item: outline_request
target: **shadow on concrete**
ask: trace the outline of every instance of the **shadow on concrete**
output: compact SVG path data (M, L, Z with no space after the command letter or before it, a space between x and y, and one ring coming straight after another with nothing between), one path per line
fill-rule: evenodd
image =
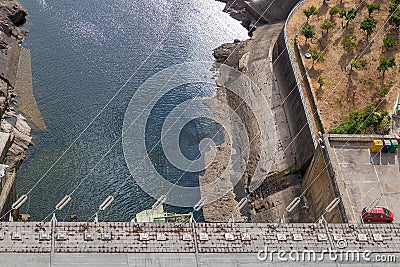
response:
M395 165L396 163L396 153L371 153L371 160L374 165Z

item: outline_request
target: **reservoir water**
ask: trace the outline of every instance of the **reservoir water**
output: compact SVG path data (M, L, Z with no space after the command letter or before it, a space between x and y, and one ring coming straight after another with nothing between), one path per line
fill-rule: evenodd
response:
M105 212L99 214L100 220L129 221L137 212L150 207L156 201L139 188L133 179L124 184L124 179L130 174L125 162L120 140L102 160L103 155L111 148L121 135L123 121L126 108L136 89L147 79L162 69L184 62L213 60L212 50L224 42L231 42L236 38L247 39L247 32L239 23L221 11L225 4L212 0L153 0L149 1L131 0L71 0L67 1L45 0L19 0L29 13L25 27L30 31L23 45L31 50L34 94L47 128L46 132L34 130L34 143L18 174L17 188L19 195L24 194L42 177L41 181L30 194L29 200L21 209L21 213L30 213L32 220L41 220L54 210L55 205L78 185L70 203L57 216L59 220L68 220L69 215L75 213L80 220L87 220L96 211L103 200L122 186L112 206ZM197 96L205 97L214 95L214 87L202 84L184 85L165 95L152 112L146 128L146 141L149 146L155 145L160 134L163 120L176 105ZM199 153L198 147L200 139L213 136L219 127L205 119L191 122L184 127L180 135L180 147L187 158L195 159ZM197 186L199 173L184 173L171 167L162 154L162 149L157 147L150 155L158 171L173 181L184 174L184 186ZM165 210L173 212L189 212L190 208L167 206ZM85 129L111 99L112 100L91 125ZM75 139L76 141L64 155L60 157ZM99 162L98 166L90 173L92 168ZM61 159L49 170L59 157ZM131 75L131 80L122 88ZM80 183L89 174L88 178Z

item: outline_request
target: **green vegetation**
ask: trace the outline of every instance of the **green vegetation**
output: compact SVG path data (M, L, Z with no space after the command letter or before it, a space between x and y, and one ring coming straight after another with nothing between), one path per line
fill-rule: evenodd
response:
M398 4L391 4L389 8L389 23L397 28L400 26L400 10Z
M306 39L306 43L307 41L307 40L314 37L315 35L314 27L310 25L306 25L302 27L301 32L304 36Z
M377 25L377 21L375 19L368 17L363 20L360 25L360 29L366 32L367 40L372 33L376 27Z
M321 29L326 31L326 35L327 35L329 30L334 28L336 24L336 23L331 21L327 19L325 20L324 21L321 26Z
M323 88L321 87L324 86L325 84L325 78L321 75L319 75L318 78L318 80L317 80L320 86L319 88Z
M331 130L331 133L340 134L370 134L374 133L381 134L387 134L390 130L391 119L388 112L386 110L382 110L376 113L376 105L369 105L362 111L356 110L352 111L346 120L335 128Z
M308 22L310 17L317 14L317 8L314 6L310 6L310 7L304 10L303 12L305 15L307 19L307 23Z
M325 58L324 57L324 52L317 49L319 48L316 47L312 47L308 49L307 52L311 54L312 64L313 66L315 62L324 62Z
M389 16L393 14L398 8L398 5L396 4L391 4L389 7Z
M390 59L385 58L387 57L381 56L380 59L380 63L377 69L380 72L382 72L382 80L384 80L384 76L386 71L390 68L392 68L396 66L395 59L395 57L391 57Z
M343 9L339 11L339 15L341 18L345 18L346 22L345 27L347 28L350 21L355 19L357 13L357 9L353 8L347 11ZM342 26L343 28L343 25Z
M384 87L377 91L378 96L382 97L382 98L386 96L390 90L390 88L388 87Z
M362 80L362 84L365 85L371 86L374 85L374 79L372 77L368 77L367 79Z
M331 16L330 19L333 20L333 18L337 13L338 15L341 9L339 7L335 6L333 7L329 10L329 15Z
M387 110L391 109L394 96L390 88L394 88L396 80L400 74L399 52L400 44L399 38L400 20L400 0L378 1L336 1L321 0L329 4L319 8L317 2L313 2L315 6L305 5L306 10L298 12L295 23L302 21L301 31L301 53L308 52L312 60L308 62L314 86L319 89L315 102L319 105L324 105L323 99L329 99L329 93L333 90L337 93L332 102L321 115L321 119L330 124L334 120L332 133L346 133L350 134L371 133L385 134L389 131L391 120ZM343 71L346 75L347 83L343 83L331 89L331 82L343 75ZM363 57L355 56L362 51ZM307 18L307 23L304 22L304 14ZM383 98L384 103L377 104ZM367 45L369 39L374 41ZM313 67L318 70L312 71ZM330 64L321 63L325 61ZM348 116L344 121L344 116Z
M339 9L339 12L338 13L340 18L345 18L347 13L345 9Z
M369 17L371 17L371 15L374 11L379 10L380 10L381 5L380 4L376 4L372 3L373 4L367 4L367 6Z
M358 70L362 68L365 68L367 63L365 60L360 59L356 59L352 61L350 65L351 67L350 66L350 71L354 70L352 69L354 68Z
M394 38L389 37L385 37L383 40L384 47L387 49L394 48L392 47L398 46L398 42L393 39Z
M343 46L344 49L349 52L350 51L354 49L357 45L357 39L355 35L348 34L346 35L345 35L341 42Z

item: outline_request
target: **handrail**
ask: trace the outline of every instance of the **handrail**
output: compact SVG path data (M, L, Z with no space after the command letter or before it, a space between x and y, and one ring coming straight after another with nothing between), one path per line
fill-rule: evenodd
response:
M303 4L306 0L301 0L296 4L290 12L287 19L286 18L284 29L284 39L287 51L288 51L289 58L293 71L299 92L303 107L304 107L307 123L309 127L311 134L312 139L314 144L314 148L316 149L318 145L311 119L309 113L308 109L301 84L297 72L294 61L294 58L291 50L289 40L288 42L287 30L287 26L290 19L293 14L299 6ZM297 32L296 35L298 34Z

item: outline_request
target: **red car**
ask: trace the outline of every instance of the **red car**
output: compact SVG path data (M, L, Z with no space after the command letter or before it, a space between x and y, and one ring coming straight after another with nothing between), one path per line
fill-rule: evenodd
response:
M387 222L389 223L393 221L394 219L394 214L389 209L382 207L376 207L371 210L371 211L367 213L366 210L366 208L363 209L362 214L363 221L370 222Z

